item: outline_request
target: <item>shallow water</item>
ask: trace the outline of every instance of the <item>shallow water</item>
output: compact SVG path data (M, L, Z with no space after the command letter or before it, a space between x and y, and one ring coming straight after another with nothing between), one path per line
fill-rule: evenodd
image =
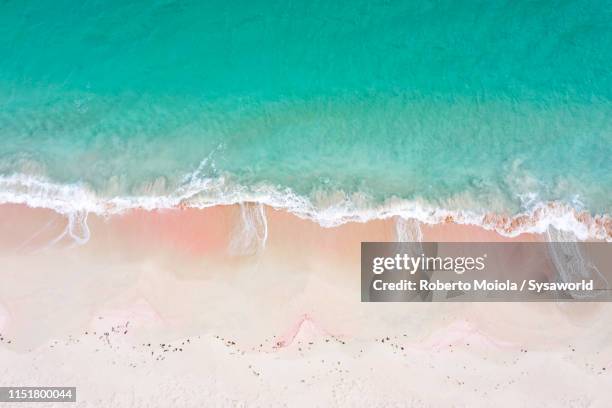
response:
M92 1L77 5L73 2L25 1L0 4L0 183L2 199L50 205L59 185L77 185L86 191L76 196L114 197L192 195L199 191L210 200L271 194L296 196L288 201L305 200L321 211L340 202L355 208L370 208L395 198L439 208L515 214L555 200L592 213L609 213L612 207L612 33L612 7L608 1L560 1L548 4L498 1L469 2L356 1L342 5L331 2L146 2ZM15 175L30 175L56 187L39 190L6 181Z

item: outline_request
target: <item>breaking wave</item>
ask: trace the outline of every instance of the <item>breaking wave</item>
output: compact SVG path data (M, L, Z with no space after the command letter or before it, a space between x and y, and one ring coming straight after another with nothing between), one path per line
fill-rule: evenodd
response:
M229 182L226 177L208 178L192 177L170 194L103 197L82 184L58 184L39 177L16 174L9 176L0 176L0 204L23 204L30 207L51 209L67 216L70 221L67 232L79 242L87 239L86 216L90 213L106 216L122 213L131 209L155 210L160 209L204 208L220 205L244 204L241 209L248 230L253 230L253 237L244 237L244 242L236 243L235 249L248 252L257 251L256 246L264 243L267 232L264 206L288 211L299 217L312 220L324 227L333 227L349 222L366 222L371 220L397 217L401 220L397 226L398 239L418 240L418 229L402 220L414 219L426 224L451 223L477 225L489 230L493 230L504 236L513 237L526 232L545 234L551 228L573 234L579 240L596 239L612 241L612 218L607 214L593 215L586 211L580 211L566 204L558 202L543 202L531 205L529 210L512 215L440 208L423 201L391 198L380 204L371 204L365 197L356 197L338 193L334 200L326 199L324 204L296 194L289 188L282 189L267 185L246 186Z

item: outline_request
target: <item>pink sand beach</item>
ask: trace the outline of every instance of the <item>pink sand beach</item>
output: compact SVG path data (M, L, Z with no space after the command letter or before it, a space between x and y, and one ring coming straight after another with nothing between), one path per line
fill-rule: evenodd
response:
M396 241L396 220L390 219L325 228L284 211L250 205L156 211L135 210L105 218L90 214L84 223L70 220L52 211L4 204L0 208L0 375L4 383L69 384L78 386L78 406L147 406L159 401L169 401L174 406L222 405L309 406L383 405L406 406L608 406L609 373L612 369L612 309L609 304L519 303L412 303L370 304L359 301L361 241ZM544 237L526 233L510 239L479 227L449 223L420 226L423 241L539 241ZM244 219L245 211L258 211L260 215Z

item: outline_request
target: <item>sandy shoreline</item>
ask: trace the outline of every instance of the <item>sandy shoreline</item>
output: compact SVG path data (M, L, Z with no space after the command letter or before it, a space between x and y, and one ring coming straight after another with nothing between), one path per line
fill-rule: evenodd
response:
M0 209L0 335L0 375L4 383L78 385L80 406L203 406L306 406L304 397L315 398L308 406L354 406L395 404L401 406L525 406L607 406L610 402L607 386L612 365L612 316L609 304L486 304L362 304L359 299L359 254L361 241L395 241L397 225L393 219L325 228L282 211L266 208L263 219L257 209L234 206L152 212L134 211L105 219L89 214L86 225L67 229L67 219L51 211L4 204ZM529 233L510 239L477 227L448 224L420 227L424 241L540 241L543 237ZM99 391L113 388L112 396Z

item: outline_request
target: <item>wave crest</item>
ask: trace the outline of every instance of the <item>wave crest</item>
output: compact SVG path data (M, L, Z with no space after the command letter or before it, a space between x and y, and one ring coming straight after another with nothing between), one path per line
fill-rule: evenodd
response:
M220 205L252 203L289 211L299 217L312 220L324 227L333 227L349 222L366 222L371 220L398 217L405 219L415 219L426 224L451 223L475 225L495 231L504 236L513 237L523 233L545 233L551 227L557 230L571 232L579 240L596 239L612 241L612 218L607 214L593 215L585 211L579 211L569 205L557 202L541 202L531 206L529 210L513 215L506 215L494 213L481 213L469 210L453 210L435 207L423 201L391 198L379 205L370 205L364 198L354 199L340 193L340 198L324 205L319 205L306 197L298 195L288 188L282 189L267 185L247 186L230 183L226 177L191 179L171 194L100 197L86 186L78 184L58 184L38 177L17 174L9 176L0 176L0 204L23 204L30 207L51 209L65 215L94 213L105 217L132 209L156 210L161 209L204 208Z

